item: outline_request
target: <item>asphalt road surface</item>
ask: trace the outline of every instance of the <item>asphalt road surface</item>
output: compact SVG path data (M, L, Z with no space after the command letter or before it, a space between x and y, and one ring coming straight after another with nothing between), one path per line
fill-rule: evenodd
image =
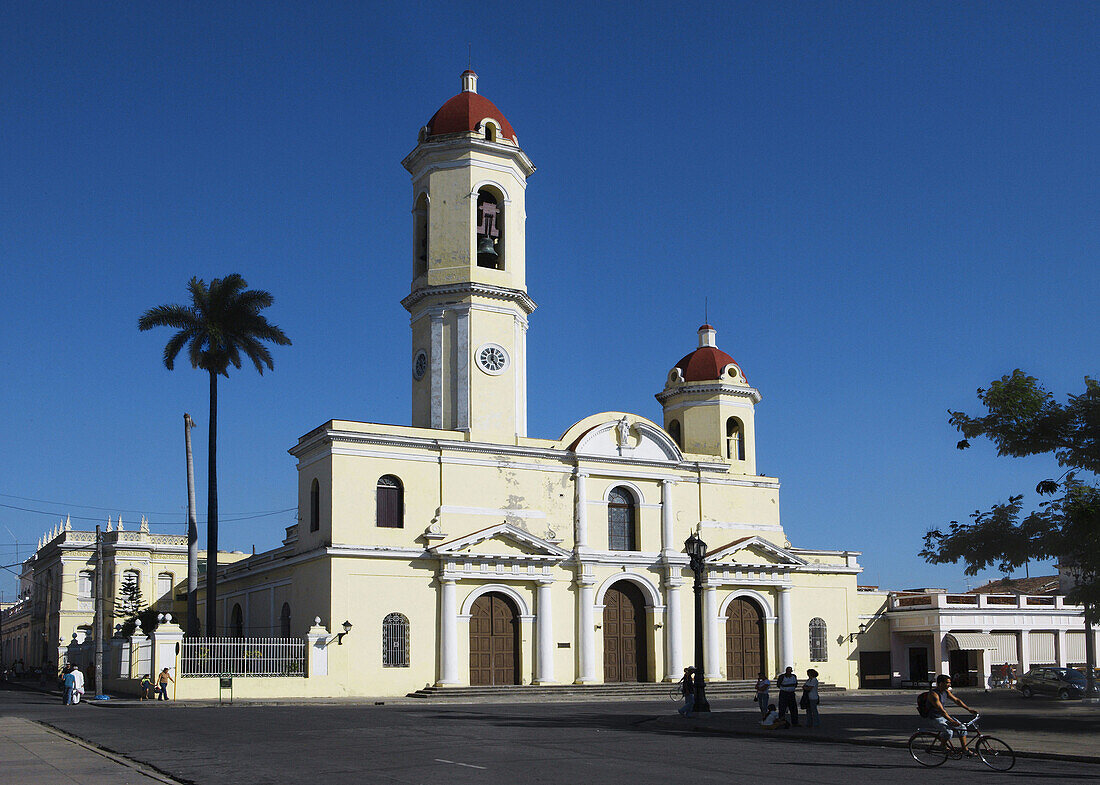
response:
M1012 773L990 772L978 761L949 761L937 770L920 769L902 749L722 736L653 728L652 718L673 712L671 703L536 704L375 706L257 706L187 707L182 705L88 706L64 707L49 695L0 689L0 716L17 716L46 723L113 752L153 766L181 782L203 785L265 785L269 783L421 783L462 785L466 783L584 783L644 785L648 783L789 783L836 784L958 782L1094 782L1100 784L1099 765L1020 759Z

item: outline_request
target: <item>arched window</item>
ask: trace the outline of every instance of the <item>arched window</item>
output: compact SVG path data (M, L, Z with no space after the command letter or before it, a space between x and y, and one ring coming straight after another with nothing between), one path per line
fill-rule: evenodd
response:
M610 550L627 551L633 551L637 550L635 501L630 491L622 487L617 487L610 492L608 500L608 541Z
M313 479L310 492L310 519L309 530L312 532L318 531L320 523L320 489L318 479Z
M132 583L140 587L140 571L133 569L127 569L122 573L121 585Z
M291 637L290 616L290 607L288 603L283 603L280 614L280 635L285 638Z
M238 638L244 638L244 622L242 609L239 603L235 603L232 610L231 617L231 635Z
M165 572L158 574L157 579L156 589L158 609L163 610L171 610L174 600L173 596L174 576L170 573Z
M427 195L421 194L416 203L414 210L414 278L426 273L428 269L428 231L429 205Z
M486 188L478 190L475 240L476 246L477 266L504 270L505 265L504 210L503 199Z
M683 449L681 430L681 426L679 420L674 419L669 422L668 432L679 448Z
M809 636L810 662L824 662L828 660L827 647L827 625L823 619L814 617L809 624Z
M376 511L378 527L393 528L403 528L403 488L399 479L391 475L386 475L379 478L377 486L377 496Z
M383 620L382 633L383 650L382 654L383 666L389 668L410 666L409 626L409 619L401 613L394 612L387 615Z
M726 425L727 447L727 458L731 460L745 460L744 429L743 425L740 420L734 417L729 417Z

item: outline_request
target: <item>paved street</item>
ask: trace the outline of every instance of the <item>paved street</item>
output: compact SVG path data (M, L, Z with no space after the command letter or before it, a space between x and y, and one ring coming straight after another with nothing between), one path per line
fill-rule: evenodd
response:
M51 696L26 691L0 690L0 719L17 717L44 722L130 759L151 764L179 781L207 785L230 785L321 781L327 783L568 783L587 782L640 784L676 781L688 776L696 783L714 783L767 781L851 784L854 777L874 782L927 782L929 777L954 782L977 776L990 783L1065 780L1100 783L1100 765L1021 758L1013 772L998 775L974 761L951 761L934 773L918 768L902 749L804 741L790 737L762 738L703 732L689 722L667 722L674 709L671 703L436 705L332 705L191 707L180 704L63 707ZM871 726L879 714L903 710L913 696L845 698L844 711L864 716ZM0 784L35 783L6 766L0 768ZM69 772L49 783L86 783L107 781ZM1058 712L1063 704L1029 702L1041 712ZM155 781L127 775L123 782Z

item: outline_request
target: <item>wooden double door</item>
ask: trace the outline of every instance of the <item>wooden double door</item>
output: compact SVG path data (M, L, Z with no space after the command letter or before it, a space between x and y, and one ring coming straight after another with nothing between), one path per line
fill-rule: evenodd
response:
M763 616L759 606L750 599L739 597L732 601L727 612L726 629L726 672L728 680L755 680L761 672L765 672L765 641Z
M515 606L507 596L496 592L489 592L478 597L472 606L470 621L470 685L475 686L506 685L519 684L520 667L519 660L519 619Z
M638 682L646 680L647 651L644 596L634 584L627 581L620 581L607 590L604 600L603 627L604 657L604 682Z

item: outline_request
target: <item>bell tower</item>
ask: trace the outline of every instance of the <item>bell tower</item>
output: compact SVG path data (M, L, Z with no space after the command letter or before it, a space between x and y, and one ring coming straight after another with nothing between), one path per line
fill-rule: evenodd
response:
M535 167L519 146L515 132L497 107L477 92L477 74L468 70L462 74L462 91L444 104L420 131L417 146L402 162L413 180L412 292L401 303L409 311L412 331L412 424L417 427L465 431L472 440L512 443L526 434L526 333L529 315L536 308L525 287L525 187Z
M664 390L655 396L663 407L665 428L684 452L718 457L729 463L731 474L756 475L754 408L761 399L760 391L750 386L736 361L716 346L716 329L708 324L699 327L699 347L679 361L668 374Z

